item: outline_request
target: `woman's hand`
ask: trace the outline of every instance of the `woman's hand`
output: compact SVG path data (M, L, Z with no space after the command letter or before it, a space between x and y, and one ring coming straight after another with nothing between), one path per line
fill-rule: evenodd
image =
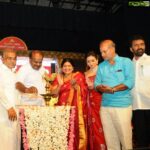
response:
M87 86L88 84L88 89L94 89L94 82L92 82L87 76L86 80Z
M60 86L63 85L63 79L61 74L58 74L57 77L58 82Z
M79 86L76 81L76 79L72 79L70 82L73 88L77 90L78 86Z

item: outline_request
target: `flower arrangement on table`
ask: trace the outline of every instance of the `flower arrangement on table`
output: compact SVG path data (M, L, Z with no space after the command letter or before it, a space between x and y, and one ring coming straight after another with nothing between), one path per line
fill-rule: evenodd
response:
M19 117L22 130L22 131L24 150L31 150L29 149L36 150L38 149L43 150L73 150L75 130L74 131L75 123L74 125L75 119L75 108L70 106L65 106L49 107L29 106L25 106L20 108L20 117Z
M55 73L49 74L45 72L43 76L43 78L44 78L46 82L52 83L55 79L57 77L57 73Z

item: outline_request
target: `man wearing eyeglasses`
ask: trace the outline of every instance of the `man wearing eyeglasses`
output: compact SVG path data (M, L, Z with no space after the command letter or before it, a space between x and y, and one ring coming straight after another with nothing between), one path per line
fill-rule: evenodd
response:
M116 52L116 49L115 44L112 40L108 39L103 41L100 44L100 52L104 60L101 64L100 62L98 69L94 85L97 91L102 92L102 104L100 114L104 131L105 140L106 140L107 149L110 150L127 150L132 149L132 129L131 125L132 109L132 100L130 92L132 88L134 85L134 76L133 65L131 60L127 58L118 56Z
M16 106L20 104L20 101L18 97L18 93L15 87L16 80L16 76L14 72L13 73L13 68L15 68L16 62L16 57L17 59L16 53L14 50L6 49L8 50L4 50L2 56L2 63L0 66L0 150L20 150L20 130L18 121L18 117L17 113Z

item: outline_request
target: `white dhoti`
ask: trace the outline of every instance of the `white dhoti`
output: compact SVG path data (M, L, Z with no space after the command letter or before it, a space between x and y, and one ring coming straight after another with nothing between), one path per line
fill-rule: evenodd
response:
M20 138L21 140L20 132L21 134L20 129L19 121L18 120L16 121L10 121L8 118L8 114L6 110L7 109L4 109L1 105L0 108L0 150L20 150Z

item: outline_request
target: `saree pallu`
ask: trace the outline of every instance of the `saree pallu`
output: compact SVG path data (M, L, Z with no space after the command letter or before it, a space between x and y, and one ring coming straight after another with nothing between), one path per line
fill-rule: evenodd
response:
M87 101L88 105L88 150L106 150L106 147L104 135L101 121L99 113L100 109L101 102L101 98L102 98L100 93L96 92L93 88L92 90L89 90L88 95ZM94 82L95 76L90 76L89 79L90 81Z
M78 84L77 89L74 89L71 84L71 80L69 80L63 83L64 84L60 87L59 96L59 100L57 105L66 105L75 106L76 108L75 128L75 135L74 150L86 150L87 148L87 111L87 101L86 103L87 97L87 86L85 80L85 78L83 74L79 72L77 72L73 74L72 79L76 80L77 84ZM55 83L53 84L56 84L56 80Z

